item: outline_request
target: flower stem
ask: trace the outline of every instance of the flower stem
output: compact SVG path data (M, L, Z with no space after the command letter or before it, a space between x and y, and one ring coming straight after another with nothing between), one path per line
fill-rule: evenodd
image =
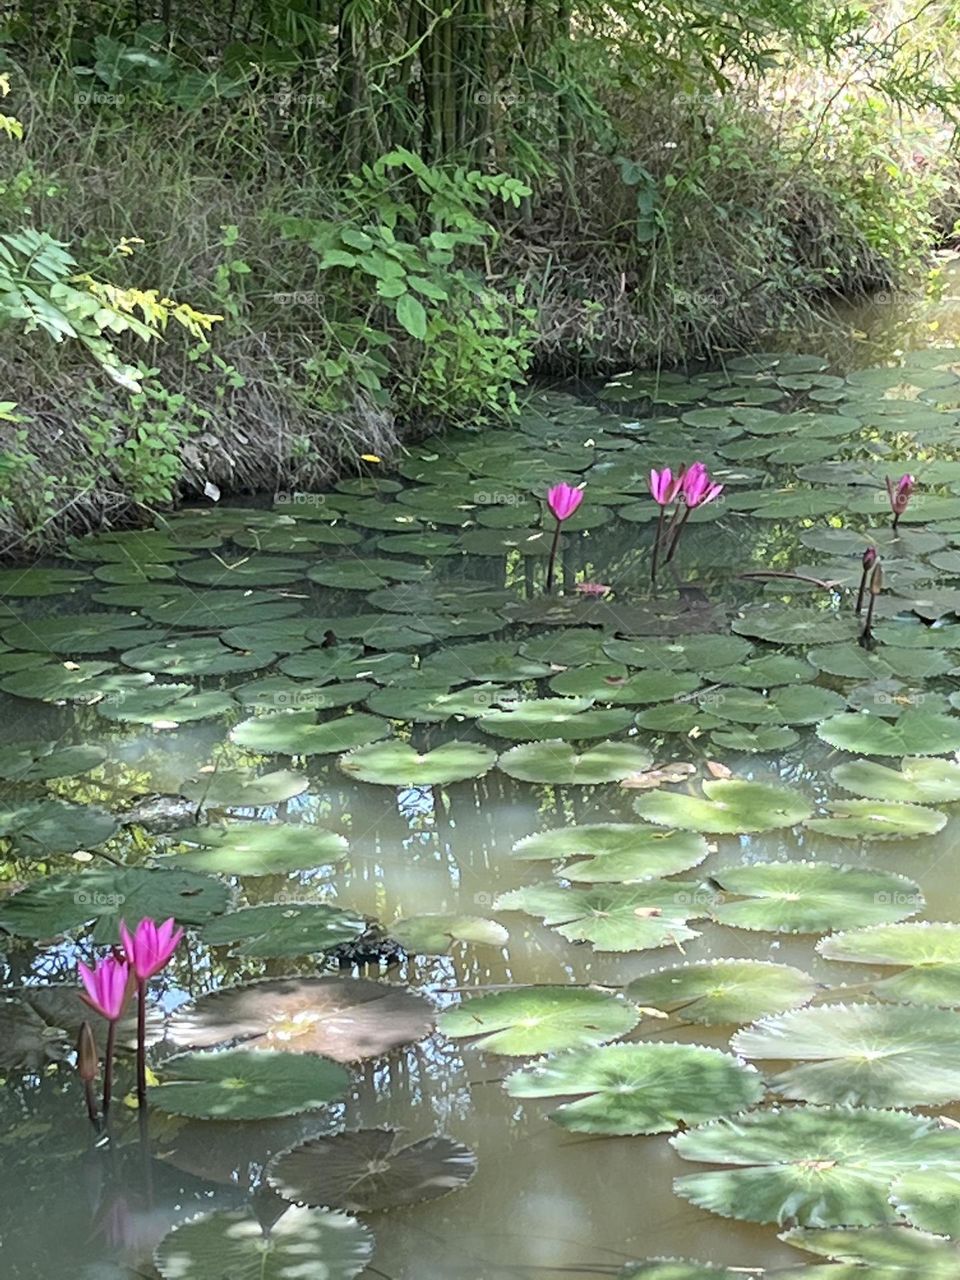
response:
M670 563L676 552L682 532L692 510L691 506L685 506L682 515L679 520L675 520L676 528L666 558L665 563Z
M661 541L663 536L663 531L665 515L665 507L661 504L657 525L651 563L651 584L655 583L656 579Z
M141 979L138 983L137 1045L137 1091L138 1107L145 1113L147 1092L146 1087L146 982Z
M857 617L861 614L867 583L870 568L866 567L863 570L858 592L855 610Z
M555 530L550 553L546 583L546 589L549 593L553 588L554 580L555 565L559 544L561 529L561 521L557 518Z
M102 1108L104 1121L108 1116L112 1098L113 1071L117 1022L114 1020L109 1023L105 1053L104 1072L104 1083Z

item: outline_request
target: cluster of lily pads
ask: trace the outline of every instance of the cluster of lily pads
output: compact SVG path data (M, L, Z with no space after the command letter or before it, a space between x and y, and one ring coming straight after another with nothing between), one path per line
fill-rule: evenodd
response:
M960 582L960 464L941 457L960 441L960 352L935 351L905 367L834 376L814 357L758 356L702 377L632 375L611 381L598 408L555 394L534 395L515 432L455 433L411 450L393 475L343 480L328 493L286 495L271 507L183 510L149 529L79 539L63 564L0 572L0 688L14 717L59 717L67 731L0 749L0 840L23 885L0 897L4 949L66 942L109 949L145 920L175 920L197 953L227 956L255 975L145 1021L153 1071L140 1102L173 1123L250 1122L318 1112L332 1130L270 1153L262 1176L280 1205L267 1227L251 1208L214 1211L177 1227L159 1244L154 1263L164 1280L225 1272L280 1277L303 1255L321 1259L331 1280L358 1276L373 1254L364 1216L464 1188L477 1167L471 1150L442 1133L409 1144L392 1128L347 1128L354 1067L439 1033L472 1052L515 1058L502 1084L510 1098L547 1101L552 1122L585 1135L668 1135L677 1156L704 1167L675 1179L677 1195L715 1215L788 1228L784 1239L828 1261L807 1270L833 1280L946 1276L960 1236L960 1133L912 1110L960 1102L960 924L913 921L927 906L916 877L870 865L860 842L913 840L941 832L960 797ZM493 782L543 800L585 796L614 820L551 824L515 842L510 857L531 879L495 897L492 918L455 908L381 923L410 956L453 955L510 944L510 921L531 917L554 937L614 956L669 948L669 962L622 985L551 985L480 992L445 1007L395 981L306 970L368 932L369 918L303 883L304 872L328 881L352 854L344 832L296 820L303 798L337 788L449 791L480 802ZM75 987L24 981L0 1000L0 1068L17 1073L68 1060L85 1016ZM177 815L172 831L144 840L141 813L111 803L110 772L133 744L176 739L185 724L211 728L209 759L172 758L158 791ZM751 959L677 960L706 924L736 939L816 936L821 958L865 972L862 985L827 989L795 966ZM711 1280L744 1272L664 1259L632 1263L621 1274L663 1280ZM884 565L864 648L854 601L873 547ZM773 831L797 842L797 856L744 858L740 839ZM699 571L672 599L663 588L681 529ZM249 884L281 873L303 892L266 901ZM822 759L818 786L787 781L792 764ZM121 1053L137 1039L125 1009L110 1003ZM719 1044L663 1038L693 1024ZM617 402L646 407L649 418L622 417ZM742 552L745 529L757 538L755 561ZM93 1059L103 1056L102 1028L93 1027ZM850 854L818 855L839 838ZM726 597L711 587L742 573ZM661 592L648 594L659 557Z

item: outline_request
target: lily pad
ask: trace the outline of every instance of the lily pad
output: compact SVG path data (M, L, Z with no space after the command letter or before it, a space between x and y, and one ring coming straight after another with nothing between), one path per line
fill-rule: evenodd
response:
M516 857L527 860L558 859L564 861L557 874L574 881L628 883L668 876L695 866L706 858L709 849L702 836L689 832L664 830L644 824L601 823L561 828L540 832L522 839L514 845L513 852Z
M191 685L165 683L108 695L96 704L97 714L108 720L122 723L147 724L156 727L175 727L181 724L219 717L235 709L237 705L230 693L214 690L195 692Z
M791 1246L849 1265L815 1269L810 1266L781 1273L790 1280L802 1280L807 1276L816 1276L816 1280L914 1280L921 1276L926 1280L954 1280L956 1273L956 1250L953 1242L905 1227L901 1221L894 1226L888 1225L858 1228L822 1229L794 1228L779 1237ZM953 1174L943 1171L942 1178L952 1180Z
M220 675L254 671L272 665L278 655L268 650L242 652L224 645L216 637L178 637L177 639L130 649L121 654L121 660L125 665L135 669L174 677Z
M805 973L789 966L753 960L723 958L661 969L633 980L626 988L627 997L642 1005L667 1010L684 1022L710 1025L741 1024L772 1013L808 1003L817 992L817 984Z
M833 934L817 943L817 950L827 959L857 964L900 967L902 972L871 982L871 990L882 998L910 1003L960 1007L960 924L923 921L879 926Z
M308 568L307 562L287 555L275 556L254 553L233 558L209 557L184 562L177 566L178 576L182 581L208 587L272 587L290 584L302 579Z
M475 743L449 741L430 751L419 753L408 744L399 742L376 743L359 749L341 757L338 764L345 773L366 782L393 786L442 785L484 776L496 762L496 752Z
M183 871L109 866L71 875L47 876L0 901L0 928L22 937L47 940L95 921L93 940L98 943L115 943L119 940L118 925L123 919L132 930L144 918L163 920L173 916L182 925L202 924L226 909L230 891L221 881Z
M493 1053L522 1056L599 1045L627 1034L639 1020L639 1012L635 1006L613 995L589 988L569 986L534 986L472 997L442 1014L437 1025L443 1033L454 1038L470 1038L473 1048Z
M118 824L111 814L92 806L73 805L58 800L46 799L0 809L0 838L8 840L15 851L24 856L38 858L58 853L68 853L102 844L118 831Z
M359 1213L378 1212L435 1199L460 1189L473 1177L477 1166L476 1156L464 1145L444 1136L432 1136L406 1146L399 1146L397 1129L383 1128L351 1131L314 1138L273 1158L267 1172L269 1183L283 1198L309 1205L321 1205Z
M521 1069L506 1078L505 1089L514 1098L568 1097L577 1099L562 1105L549 1117L566 1128L578 1132L613 1134L645 1134L666 1132L720 1116L736 1114L757 1103L765 1091L760 1075L732 1055L716 1049L684 1044L651 1043L607 1046L571 1051Z
M713 730L710 736L710 746L730 750L751 753L772 753L782 751L794 745L799 739L799 735L794 730L784 727L761 727L754 729L741 726Z
M917 913L925 904L917 883L889 872L819 862L773 862L718 869L711 878L721 889L709 912L718 923L753 930L790 933L820 933L831 929L897 921Z
M538 679L551 674L549 664L522 655L515 644L490 641L484 641L446 647L427 657L420 666L423 677L429 681L447 680L450 684L470 682L512 683L529 679Z
M632 724L632 714L627 710L593 709L591 698L545 698L518 701L502 708L490 711L476 721L478 728L487 733L514 740L540 740L548 734L553 738L574 741L605 737L623 730Z
M702 785L703 797L659 790L639 797L634 801L634 808L641 817L662 825L714 834L733 834L771 830L795 825L809 817L812 810L808 801L797 792L771 784L733 779L705 780Z
M653 757L644 749L627 743L607 742L579 752L562 740L553 740L523 744L510 749L499 758L498 765L503 772L522 781L543 783L588 785L616 781L649 767Z
M771 1109L738 1116L735 1122L719 1121L677 1135L670 1141L683 1159L738 1167L677 1177L674 1192L701 1208L730 1218L763 1223L796 1222L803 1226L872 1225L896 1220L888 1198L892 1182L902 1173L919 1166L948 1170L960 1170L960 1135L941 1130L934 1121L905 1112L862 1108L801 1106L788 1109Z
M920 707L906 711L894 721L866 713L845 713L830 717L817 726L817 733L820 738L841 750L877 755L916 756L942 755L960 750L960 716L947 715Z
M483 917L438 912L407 917L390 924L390 936L398 941L409 953L423 955L441 955L449 952L454 943L503 947L509 942L509 933L501 924Z
M215 808L250 807L257 808L275 805L301 794L309 788L309 777L293 771L281 770L258 775L253 770L212 770L186 780L180 788L180 794L189 800Z
M231 740L244 747L264 755L275 754L302 756L340 753L384 737L390 732L389 721L361 712L318 723L315 711L308 710L284 710L252 717L239 723L230 733Z
M918 805L895 801L858 800L846 801L829 801L830 816L810 819L804 824L808 829L842 838L879 839L902 839L934 834L946 826L947 816L938 811Z
M902 759L899 770L867 760L848 761L831 770L832 779L846 790L872 800L914 803L944 803L960 801L960 765L954 761L929 758L907 758Z
M310 824L297 825L287 822L237 822L224 826L195 827L172 833L171 840L192 846L188 851L170 855L167 862L185 869L232 876L264 876L311 869L339 862L347 856L349 849L347 839L333 832Z
M892 1186L891 1199L898 1212L914 1227L952 1237L960 1236L960 1171L917 1169L903 1173Z
M55 742L45 742L20 747L10 746L0 748L0 778L11 782L26 783L82 775L102 765L108 756L103 748L95 746L61 746Z
M84 662L75 664L35 664L5 676L0 683L2 691L24 698L33 698L48 702L73 701L95 703L105 699L121 702L140 691L143 686L152 684L153 676L149 673L116 673L110 663L98 662Z
M688 919L704 912L680 884L662 880L649 880L635 885L595 886L588 888L567 888L551 883L535 884L501 894L494 904L498 910L519 910L538 917L570 941L590 941L598 951L628 951L680 944L698 935L686 925Z
M349 1087L350 1077L341 1065L316 1054L291 1054L274 1051L236 1049L220 1052L201 1052L181 1054L165 1060L161 1066L159 1084L149 1090L149 1103L164 1113L195 1118L249 1120L291 1115L320 1107L342 1096Z
M790 646L821 645L844 641L855 641L858 633L855 620L847 615L843 616L824 610L806 610L775 605L753 607L740 618L734 620L732 627L737 634Z
M42 653L53 653L74 656L101 654L163 639L162 635L146 629L144 618L120 613L97 613L66 615L23 621L5 625L2 632L3 641L13 648Z
M321 904L285 902L252 906L226 914L204 927L202 941L211 946L232 945L231 954L236 956L287 957L322 953L343 942L352 941L365 931L368 922L363 916Z
M174 1045L203 1049L242 1039L250 1049L276 1049L291 1053L320 1053L339 1062L347 1063L378 1056L428 1035L434 1025L433 1008L426 1000L402 987L361 979L331 977L272 979L219 989L201 997L194 1005L177 1010L170 1021L168 1037Z

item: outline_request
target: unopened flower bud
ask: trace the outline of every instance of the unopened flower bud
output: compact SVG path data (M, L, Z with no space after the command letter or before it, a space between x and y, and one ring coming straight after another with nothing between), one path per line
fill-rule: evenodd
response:
M868 546L863 553L862 560L862 565L864 569L869 569L877 562L877 549L873 546Z
M77 1044L77 1068L80 1078L85 1082L90 1083L95 1080L98 1072L99 1062L95 1041L90 1024L84 1020L80 1027Z
M870 590L872 595L877 596L882 592L883 586L883 575L881 563L877 562L874 567L870 580Z

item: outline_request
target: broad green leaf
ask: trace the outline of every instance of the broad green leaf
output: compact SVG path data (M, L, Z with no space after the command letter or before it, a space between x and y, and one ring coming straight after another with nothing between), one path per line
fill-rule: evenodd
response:
M192 827L171 834L171 841L189 846L187 850L170 855L167 860L169 864L196 871L235 876L263 876L310 869L339 862L347 856L349 847L345 838L331 831L308 824L296 825L289 822L251 822L236 821L225 825Z
M471 997L442 1014L437 1025L443 1033L454 1038L470 1038L473 1047L493 1053L523 1056L598 1045L621 1037L633 1029L640 1017L636 1007L620 998L594 989L570 986L533 986Z
M196 1118L245 1120L290 1115L320 1107L344 1095L350 1083L349 1075L340 1064L315 1054L291 1054L274 1051L235 1049L227 1051L179 1054L164 1061L159 1072L159 1084L149 1090L149 1103L164 1113Z
M325 905L289 902L256 905L225 914L205 927L201 937L208 946L232 945L231 955L267 957L288 957L321 953L343 942L351 941L365 931L368 923L363 916Z
M804 824L808 829L842 838L883 839L913 838L923 835L934 835L946 825L947 817L939 811L898 801L856 800L845 801L836 800L828 802L830 816L812 818Z
M525 860L560 859L563 863L556 873L572 881L629 883L668 876L695 866L706 858L709 849L703 837L691 832L667 831L641 823L603 823L559 828L537 833L518 841L513 850L515 856Z
M658 970L635 979L625 988L628 997L643 1006L667 1010L684 1022L718 1025L734 1023L740 1024L808 1002L815 996L818 986L808 975L793 967L755 960L733 959L715 959Z
M489 712L477 720L477 727L484 732L507 739L535 741L544 739L548 735L553 739L580 741L595 738L606 738L627 728L632 724L632 714L629 710L599 709L592 707L592 698L543 698L518 701Z
M108 813L96 807L68 804L58 800L48 799L0 808L0 839L9 841L12 849L23 857L44 858L52 854L67 853L100 845L119 831L118 822Z
M634 802L635 811L642 817L659 824L707 833L730 834L770 830L795 825L811 815L810 803L798 792L777 785L731 779L727 780L707 780L702 783L703 798L693 795L659 790L639 797Z
M483 776L496 764L496 752L480 744L451 741L421 754L408 744L399 742L374 743L342 756L338 763L345 773L366 782L394 786L443 785Z
M503 947L509 942L509 933L503 926L492 920L477 916L438 912L407 917L390 924L390 936L398 941L409 952L422 955L439 955L449 953L454 943Z
M866 760L857 760L840 764L831 771L831 776L835 782L846 790L873 800L925 803L946 803L960 800L960 765L954 761L929 758L904 758L897 769Z
M629 951L682 943L698 935L686 925L687 919L705 913L682 884L661 880L649 880L636 885L594 886L587 888L567 888L551 883L534 884L500 895L495 904L497 910L519 910L539 917L570 941L590 941L598 951Z
M816 949L827 959L856 964L900 967L902 972L871 982L871 989L882 998L911 1003L945 1006L960 1006L960 924L922 921L909 923L882 925L834 934L820 940Z
M920 707L906 711L894 721L865 713L848 713L832 716L817 726L817 733L824 741L842 750L874 755L921 756L943 755L960 750L960 716L946 715Z
M649 767L653 758L646 749L623 742L606 742L578 752L568 743L557 739L519 745L510 749L501 756L498 763L500 769L512 777L529 782L588 785L616 781Z
M283 710L255 716L241 722L230 733L231 741L260 754L298 756L337 754L386 736L390 731L390 724L384 719L361 712L318 723L315 710Z

